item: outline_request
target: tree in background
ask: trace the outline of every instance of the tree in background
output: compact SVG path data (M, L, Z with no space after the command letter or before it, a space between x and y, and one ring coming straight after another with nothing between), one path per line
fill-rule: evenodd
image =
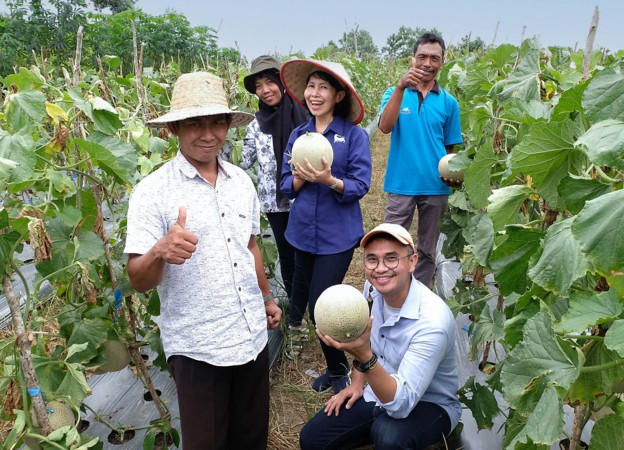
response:
M343 35L339 40L339 49L345 53L354 55L358 58L367 58L376 57L378 54L378 48L374 43L371 34L366 30L360 30L358 24L355 28L347 32L343 33Z
M238 62L241 58L239 52L233 48L218 49L216 31L204 26L192 27L185 16L172 12L157 16L151 16L133 8L135 0L92 0L93 6L99 10L109 8L114 14L92 13L87 12L88 3L84 0L53 0L44 3L40 0L8 0L9 14L0 14L0 46L3 50L3 57L0 61L0 74L6 75L13 72L15 67L32 65L34 57L40 58L50 67L59 67L70 64L74 57L77 31L80 26L84 26L83 59L90 60L95 67L98 57L113 56L121 65L126 72L131 70L134 51L133 47L132 22L136 27L139 46L143 44L143 67L159 67L173 62L181 71L189 71L200 67L215 66L214 59Z
M436 34L442 36L441 32L434 28L430 29L420 28L418 27L414 29L406 26L401 26L397 32L390 35L387 39L387 45L381 49L384 56L397 59L407 56L412 55L414 49L414 45L419 36L427 32L431 32Z
M113 14L128 10L134 8L136 0L91 0L96 10L101 11L107 8L109 8Z
M239 57L237 52L219 52L216 32L208 27L192 27L185 16L172 12L157 16L151 16L139 10L128 10L114 15L94 14L90 16L90 22L85 32L85 44L89 51L88 57L95 58L99 55L115 55L120 58L123 67L128 71L132 67L133 43L132 30L130 24L134 22L139 42L144 43L143 60L143 67L156 67L173 62L183 71L189 71L196 67L201 67L220 54L226 54L235 60Z
M482 53L485 49L485 42L479 37L474 38L476 39L471 39L471 33L462 38L457 48L461 50L465 53L469 53L476 52Z

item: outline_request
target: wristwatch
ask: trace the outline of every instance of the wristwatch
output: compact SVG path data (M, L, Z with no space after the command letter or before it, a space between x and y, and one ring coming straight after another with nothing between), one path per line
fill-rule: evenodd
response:
M373 352L373 354L372 358L368 361L364 363L356 359L353 360L353 367L357 370L362 373L364 373L374 368L377 363L378 359L377 355Z
M334 179L336 180L334 184L329 185L329 188L333 190L334 190L338 187L339 181L339 179L337 178Z

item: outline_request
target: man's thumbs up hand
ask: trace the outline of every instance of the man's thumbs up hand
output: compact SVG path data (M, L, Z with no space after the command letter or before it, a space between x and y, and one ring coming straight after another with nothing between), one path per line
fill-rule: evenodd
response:
M198 237L185 229L187 218L187 211L185 206L180 206L177 220L165 236L159 242L157 246L159 252L159 256L166 262L172 264L183 264L186 260L191 258L196 249L196 245L198 241Z

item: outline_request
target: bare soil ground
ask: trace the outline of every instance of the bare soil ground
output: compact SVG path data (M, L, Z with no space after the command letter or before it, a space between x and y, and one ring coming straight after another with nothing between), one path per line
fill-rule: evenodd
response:
M303 425L320 409L324 406L326 400L331 396L331 392L324 394L319 394L311 390L312 377L304 372L311 371L321 375L325 368L324 361L318 342L311 329L311 338L305 343L303 353L295 362L284 358L272 371L269 449L276 450L299 450L298 436ZM365 231L369 230L383 221L386 195L382 191L389 144L389 136L376 132L371 141L371 148L373 164L373 176L369 193L361 201ZM361 251L357 249L344 282L362 289L365 280L362 265Z

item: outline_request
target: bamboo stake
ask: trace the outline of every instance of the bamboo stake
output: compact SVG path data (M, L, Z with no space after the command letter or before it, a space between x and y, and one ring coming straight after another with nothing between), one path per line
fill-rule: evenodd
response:
M141 43L140 55L138 51L136 27L134 21L131 22L132 28L133 41L134 61L135 83L136 85L137 93L140 103L139 107L141 108L143 122L149 120L149 115L147 107L147 102L145 90L142 81L144 43Z
M20 304L19 297L15 295L13 289L10 278L7 273L3 277L3 285L5 294L11 314L16 340L20 354L20 363L26 384L28 389L37 392L39 385L32 359L32 347L31 340L26 330L20 310ZM46 436L52 432L45 405L43 398L39 393L31 397L34 414L38 424L42 429L43 434ZM23 408L27 408L26 403Z
M582 431L585 423L585 417L588 407L587 403L581 404L574 407L574 419L572 433L570 440L569 450L580 450L581 436Z
M79 85L80 79L80 66L82 49L83 31L83 27L84 26L80 25L77 32L77 37L76 50L75 57L73 65L73 76L74 74L73 82L73 86L76 87Z
M590 65L591 54L593 49L594 40L597 30L599 19L599 9L596 5L590 26L587 38L585 50L583 60L582 74L583 81L589 77Z

